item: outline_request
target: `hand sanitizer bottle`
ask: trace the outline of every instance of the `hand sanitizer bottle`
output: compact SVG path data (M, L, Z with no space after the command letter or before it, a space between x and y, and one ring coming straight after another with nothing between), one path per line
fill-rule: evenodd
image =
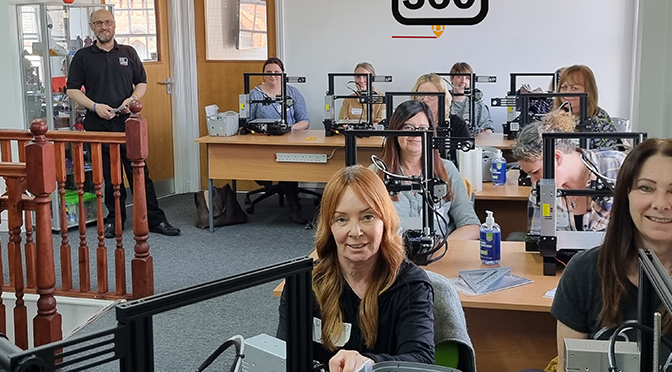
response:
M486 222L481 225L480 230L480 255L482 263L488 265L494 265L499 263L501 259L501 231L500 226L496 223L492 211L486 211L487 215Z
M498 186L502 186L506 184L506 174L507 170L506 165L506 160L503 156L501 150L498 150L496 157L492 161L491 169L492 179L493 185Z

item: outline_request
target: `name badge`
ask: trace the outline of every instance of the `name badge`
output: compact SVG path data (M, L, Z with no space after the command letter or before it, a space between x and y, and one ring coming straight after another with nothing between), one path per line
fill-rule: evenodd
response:
M333 344L338 347L343 347L347 343L350 338L352 325L349 323L343 323L343 327L340 338L336 340L337 339L332 339ZM314 317L313 320L313 341L322 344L321 319Z
M363 113L363 109L361 108L356 108L352 107L351 110L350 109L352 115L361 115Z

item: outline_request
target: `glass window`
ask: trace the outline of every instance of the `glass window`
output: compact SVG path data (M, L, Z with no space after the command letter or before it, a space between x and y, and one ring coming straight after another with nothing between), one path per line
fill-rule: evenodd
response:
M206 46L206 60L265 60L268 54L267 47L267 13L266 0L205 0Z
M147 62L158 61L158 50L156 30L155 4L155 0L106 0L105 3L115 5L116 35L117 42L130 45L134 47L142 61Z

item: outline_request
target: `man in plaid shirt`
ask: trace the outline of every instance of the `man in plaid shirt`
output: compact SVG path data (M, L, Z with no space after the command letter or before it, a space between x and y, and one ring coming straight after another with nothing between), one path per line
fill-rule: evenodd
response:
M595 171L611 183L615 182L620 167L625 157L625 153L609 150L584 150L577 147L575 142L569 139L560 139L556 141L555 162L555 182L558 189L588 189L598 178ZM517 142L513 146L513 155L518 161L522 170L529 174L534 184L543 176L542 155L543 149L542 132L569 132L574 130L577 121L567 113L555 111L545 116L544 121L528 125L520 132ZM612 204L611 198L600 198L592 199L588 197L564 196L556 199L556 229L560 231L601 231L606 229ZM529 196L528 207L528 233L536 235L540 234L541 216L541 207L537 202L537 197L534 193Z
M612 197L590 200L590 209L586 209L581 218L582 226L576 226L577 220L574 213L576 205L570 197L564 196L556 199L556 230L561 231L602 231L606 229L612 204ZM616 179L621 165L625 158L625 153L611 150L586 150L576 149L587 162L592 163L600 174L609 181ZM541 208L536 202L537 196L531 193L528 202L528 233L539 236L541 220ZM589 188L592 183L598 180L594 173L590 172L590 176L584 188ZM576 173L583 172L582 168L577 168ZM563 188L559 184L557 188Z

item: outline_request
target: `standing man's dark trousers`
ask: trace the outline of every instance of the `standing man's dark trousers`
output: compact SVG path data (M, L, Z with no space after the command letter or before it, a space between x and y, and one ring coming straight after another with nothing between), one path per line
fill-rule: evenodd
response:
M107 224L115 224L115 206L114 191L111 178L110 157L110 150L109 145L103 143L102 150L103 174L105 185L105 190L104 201L109 213L106 219ZM111 120L105 120L98 117L95 113L87 112L84 122L85 130L90 131L119 132L125 132L125 120L131 115L127 114L119 115ZM145 185L148 216L148 227L151 229L164 222L168 222L164 213L159 207L153 183L149 176L148 168L145 164ZM124 170L132 191L133 185L133 170L131 164L131 160L127 157L126 150L126 145L120 145L120 152L122 172L122 181L120 185L120 201L122 221L122 228L126 218L126 210L125 206L126 192L123 181Z
M144 172L145 186L148 217L148 226L150 229L168 220L159 206L153 183L149 176L149 171L147 165L144 165ZM115 224L115 202L113 185L111 181L110 152L109 145L103 144L102 149L103 175L105 182L105 190L104 201L109 213L107 217L107 223ZM120 145L120 152L122 172L122 181L120 187L120 201L122 222L122 226L126 219L126 210L125 206L126 194L126 189L123 183L124 171L129 184L133 191L133 169L131 165L132 161L127 157L126 150L126 145Z

